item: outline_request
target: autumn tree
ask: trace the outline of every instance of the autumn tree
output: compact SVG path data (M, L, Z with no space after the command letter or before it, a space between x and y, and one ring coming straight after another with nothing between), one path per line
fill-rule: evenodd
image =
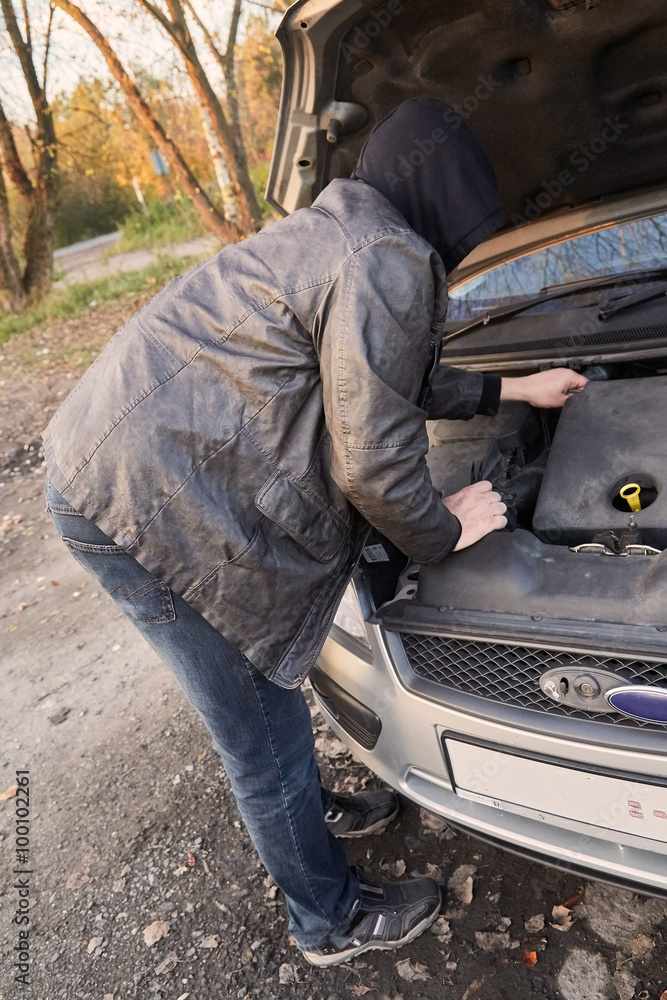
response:
M135 115L164 155L184 189L202 215L207 226L227 241L258 229L261 221L261 213L247 167L247 159L238 115L236 86L230 86L235 70L235 47L242 0L234 0L227 44L223 52L219 49L214 35L208 31L190 3L187 8L202 32L212 53L216 53L216 60L226 68L226 109L215 91L201 61L186 18L186 6L179 0L165 0L166 10L147 0L134 0L160 24L181 55L196 97L201 106L208 114L212 130L223 154L236 207L236 222L232 221L217 210L192 172L180 149L163 127L105 36L86 14L70 0L52 0L55 4L74 19L86 32L102 54L112 74L122 88Z
M233 0L228 37L224 49L219 48L215 38L198 15L191 0L165 0L166 11L151 0L136 0L161 26L179 50L196 96L208 114L213 132L221 149L230 178L230 185L235 202L238 221L244 232L256 231L261 221L261 212L248 171L247 157L239 115L235 57L236 41L241 13L242 0ZM225 99L220 100L201 61L186 18L186 7L199 28L213 57L222 70L225 83Z
M28 296L38 300L50 290L52 279L53 214L58 188L57 146L52 114L46 95L49 50L54 8L50 8L41 64L41 79L36 67L31 23L27 0L22 1L22 27L19 22L12 0L0 0L0 6L7 35L20 66L34 114L34 125L27 128L32 163L28 164L19 153L12 126L0 102L0 165L4 176L0 185L0 274L12 309L20 309ZM8 179L25 202L27 214L23 251L25 263L22 270L14 252L6 187Z
M239 97L242 118L249 138L250 158L256 162L267 160L272 148L278 116L282 76L282 57L281 50L266 13L250 15L246 23L243 44L239 47L238 68Z

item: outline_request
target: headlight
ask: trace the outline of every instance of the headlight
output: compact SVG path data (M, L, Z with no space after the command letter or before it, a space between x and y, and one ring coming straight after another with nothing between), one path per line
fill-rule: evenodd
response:
M334 620L334 625L358 641L363 643L366 647L370 648L368 641L364 620L354 584L350 582L343 596Z

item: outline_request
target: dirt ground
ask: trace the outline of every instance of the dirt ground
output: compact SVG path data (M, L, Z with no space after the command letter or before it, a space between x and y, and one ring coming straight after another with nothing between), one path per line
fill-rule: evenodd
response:
M30 986L15 981L20 926L13 922L19 897L15 887L17 798L0 796L0 852L2 856L0 1000L28 997L43 1000L212 1000L216 997L315 1000L350 998L521 1000L536 997L573 1000L658 1000L667 989L667 904L521 860L453 831L407 802L397 822L381 836L349 842L349 859L383 878L430 872L449 887L443 914L432 930L400 952L372 952L352 963L329 970L312 970L287 939L284 903L253 852L206 731L152 651L68 554L43 511L39 434L50 415L115 329L153 292L144 293L0 346L0 733L0 793L14 785L16 770L30 770ZM359 788L376 780L347 754L313 710L323 777L333 788ZM569 902L572 926L554 926L553 906Z

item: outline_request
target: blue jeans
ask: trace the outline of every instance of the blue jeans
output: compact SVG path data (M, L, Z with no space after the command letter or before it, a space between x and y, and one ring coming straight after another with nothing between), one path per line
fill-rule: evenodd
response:
M265 867L285 895L290 919L289 928L301 949L320 947L332 933L344 930L359 895L359 886L338 841L328 831L324 817L334 798L322 788L315 759L310 713L301 690L284 690L266 679L239 651L190 606L64 500L47 477L46 486L47 509L59 533L78 562L95 577L167 665L208 728L225 767L243 820Z

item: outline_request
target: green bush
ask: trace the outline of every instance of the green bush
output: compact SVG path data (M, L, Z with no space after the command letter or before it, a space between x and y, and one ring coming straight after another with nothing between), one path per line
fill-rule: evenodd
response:
M169 199L150 197L146 199L147 214L137 205L123 221L121 238L110 253L116 254L147 247L153 247L179 242L202 234L206 230L201 217L190 201L184 197Z

